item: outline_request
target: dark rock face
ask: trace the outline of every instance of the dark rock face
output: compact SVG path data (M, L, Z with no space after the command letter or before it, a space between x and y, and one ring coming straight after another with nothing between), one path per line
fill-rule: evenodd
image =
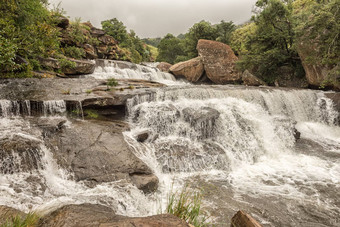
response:
M91 204L82 204L78 205L68 205L61 208L47 215L40 220L39 227L76 227L80 226L89 227L97 226L104 227L137 227L135 226L144 227L158 227L162 226L173 227L190 227L187 223L181 219L169 214L165 214L139 218L134 218L116 215L112 209L101 205Z
M59 16L57 19L58 21L57 26L63 29L66 29L69 25L70 24L69 19L63 16Z
M242 80L244 85L249 86L257 86L266 85L266 83L252 74L247 70L245 70L242 75Z
M243 211L238 211L233 217L231 221L231 227L261 227L261 225L253 218L249 215Z
M163 72L169 72L169 70L172 65L170 63L164 62L160 62L157 66L157 68Z
M136 136L136 140L139 142L143 142L146 141L149 137L150 133L149 131L144 131L140 133Z
M216 41L206 40L202 39L198 41L197 48L199 55L202 59L205 70L208 78L212 81L217 84L237 83L241 82L241 74L236 68L235 62L239 59L235 55L231 48L227 45Z
M152 173L148 166L134 155L123 138L122 131L127 130L127 125L117 123L97 121L89 122L74 122L73 127L64 129L45 139L53 151L55 157L61 166L72 171L76 181L83 181L89 186L93 186L99 183L105 182L109 182L123 179L129 182L138 182L137 187L143 190L154 190L158 184L158 179Z
M83 60L70 60L76 64L77 65L73 68L70 67L66 68L63 70L66 75L74 75L89 74L93 73L95 69L95 63L91 61Z
M304 88L308 88L308 83L306 79L306 78L297 77L297 76L294 69L290 67L286 66L283 66L278 69L278 74L281 76L275 81L275 85L281 87L289 87Z
M171 73L172 73L177 77L185 77L188 81L193 82L197 82L202 76L204 72L204 67L201 58L202 57L198 57L187 61L178 63L174 65L169 69Z

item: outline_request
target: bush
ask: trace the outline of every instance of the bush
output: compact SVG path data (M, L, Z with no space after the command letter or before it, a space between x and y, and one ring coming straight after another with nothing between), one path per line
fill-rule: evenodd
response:
M24 217L22 217L18 215L7 220L5 223L1 224L1 226L0 227L34 227L38 225L39 217L37 214L33 213L29 213Z
M84 49L73 46L65 46L63 49L64 55L68 57L79 59L83 58L87 55L86 54L84 50Z
M202 197L200 193L189 190L187 186L185 186L180 193L176 192L177 193L171 193L168 198L167 213L172 214L184 220L188 223L193 225L196 227L202 227L208 225L206 216L202 215L201 207Z

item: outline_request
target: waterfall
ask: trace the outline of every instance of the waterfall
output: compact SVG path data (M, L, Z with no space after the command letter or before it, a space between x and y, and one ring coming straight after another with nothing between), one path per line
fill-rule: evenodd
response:
M225 187L232 188L232 192L240 196L246 195L252 198L263 198L270 195L285 201L292 206L302 206L313 207L323 213L328 213L330 208L334 210L333 217L340 214L340 209L335 201L340 197L330 198L321 185L327 185L329 191L337 192L340 180L340 163L337 158L340 153L340 128L338 124L339 113L334 109L334 104L321 91L305 90L286 90L263 88L254 89L235 86L187 86L185 87L169 87L158 91L154 94L134 97L128 101L129 120L132 126L131 130L125 133L126 140L135 149L135 154L151 167L159 178L163 189L183 185L182 181L202 176L205 181L217 181ZM137 142L135 138L141 132L149 131L149 137L144 143ZM301 142L295 140L297 129L301 134ZM318 206L314 203L317 196Z
M137 79L153 81L164 83L169 85L178 83L173 75L169 73L163 72L156 68L148 66L136 64L128 62L113 60L96 60L97 65L93 74L87 75L86 77L94 78L99 79L107 79L111 78L120 79Z
M46 116L62 114L62 113L66 112L66 103L64 100L60 100L38 101L40 102L26 100L22 101L0 100L0 116L3 117L7 117L28 116L34 115L37 116Z

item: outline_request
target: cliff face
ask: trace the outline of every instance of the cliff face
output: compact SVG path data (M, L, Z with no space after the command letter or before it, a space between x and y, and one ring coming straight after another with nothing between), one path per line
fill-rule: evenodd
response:
M321 54L318 47L318 42L314 40L307 40L309 41L304 40L299 42L297 47L298 53L300 57L306 74L306 78L308 82L311 87L319 88L319 87L323 88L327 88L336 90L340 91L340 74L339 72L340 68L340 64L334 65L325 65L321 63ZM316 58L312 61L310 60L311 56L312 57Z

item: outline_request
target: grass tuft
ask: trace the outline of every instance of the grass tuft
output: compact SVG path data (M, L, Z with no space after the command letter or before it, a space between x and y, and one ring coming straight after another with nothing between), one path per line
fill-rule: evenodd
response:
M33 213L28 213L27 215L23 217L19 215L9 218L6 222L0 225L0 227L35 227L38 225L39 217L37 214Z
M208 218L203 215L201 209L202 197L200 192L189 190L186 185L181 192L172 193L168 196L167 213L172 214L184 220L188 223L193 225L196 227L204 227L208 225L207 220Z

